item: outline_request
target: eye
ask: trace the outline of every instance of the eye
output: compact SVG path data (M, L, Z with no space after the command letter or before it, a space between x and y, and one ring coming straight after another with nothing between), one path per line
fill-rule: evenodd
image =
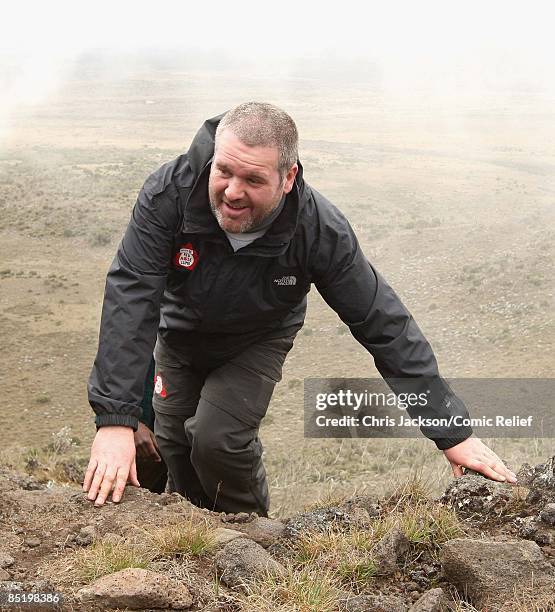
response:
M217 174L222 177L229 177L231 176L231 172L227 168L217 165L216 168Z

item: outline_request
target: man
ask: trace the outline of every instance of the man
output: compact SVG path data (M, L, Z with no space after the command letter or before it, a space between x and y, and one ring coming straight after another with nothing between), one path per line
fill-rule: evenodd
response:
M258 431L286 356L304 320L307 294L312 283L373 357L380 374L389 381L395 379L433 381L437 390L435 412L448 417L453 406L468 414L440 377L431 348L398 297L364 257L349 223L337 209L304 181L297 153L298 136L294 121L284 112L269 104L247 103L204 123L187 153L165 165L147 179L107 279L98 353L89 382L89 400L96 413L98 429L84 483L89 499L100 507L113 489L112 501L120 501L127 481L137 486L133 439L145 372L156 337L155 433L174 488L198 505L228 512L251 511L266 515L269 501ZM445 454L456 476L462 475L462 465L478 471L495 480L517 481L496 455L465 427L441 432L424 431Z

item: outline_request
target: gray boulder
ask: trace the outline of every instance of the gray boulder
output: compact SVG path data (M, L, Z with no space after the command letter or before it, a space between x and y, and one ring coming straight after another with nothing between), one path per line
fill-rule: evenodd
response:
M14 558L10 555L4 552L0 552L0 569L4 569L13 565L14 563Z
M537 488L555 492L555 455L546 462L532 467L528 464L523 464L517 475L519 483L530 488Z
M266 548L270 546L285 535L285 525L280 521L262 517L258 517L246 526L245 532L249 538Z
M228 543L221 551L216 554L215 560L219 578L223 583L232 588L243 588L251 581L267 573L278 575L285 571L284 567L272 558L270 554L261 546L252 540L245 538L238 538Z
M486 514L494 510L501 510L508 504L512 497L511 486L504 483L489 480L480 475L466 475L451 481L440 501L453 507L457 513L468 516L474 514Z
M448 599L442 588L434 588L425 592L414 604L410 609L409 612L446 612L448 609Z
M331 527L341 527L350 525L352 521L348 513L338 507L331 507L327 508L322 508L302 513L290 519L285 526L285 537L294 538L308 531L324 533Z
M512 598L515 594L533 585L535 592L553 592L555 588L555 570L546 560L540 548L535 542L523 540L488 540L459 538L448 541L443 546L440 553L440 559L445 578L454 585L460 592L468 595L476 607L499 605Z
M540 517L543 522L551 526L555 526L555 503L548 503L543 509L540 513Z
M161 574L140 568L128 568L103 577L78 591L77 596L82 605L92 605L102 608L147 609L167 609L180 610L189 608L194 603L189 591L184 585Z
M220 528L214 529L213 534L214 542L217 547L222 547L224 546L233 540L245 536L242 532L236 530L224 528Z
M373 556L376 566L378 574L384 576L393 575L399 569L398 564L404 555L408 552L410 543L404 533L397 528L393 528L377 544L373 552Z

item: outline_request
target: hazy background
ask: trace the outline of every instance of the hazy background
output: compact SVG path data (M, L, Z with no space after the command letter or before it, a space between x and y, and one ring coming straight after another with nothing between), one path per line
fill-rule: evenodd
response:
M286 109L297 121L306 179L348 214L368 258L390 280L430 340L446 377L553 377L553 267L555 176L555 44L549 3L467 2L456 7L444 2L389 2L386 6L343 2L332 7L319 3L204 3L195 8L180 3L97 2L88 6L64 1L46 4L23 2L4 8L0 28L0 303L1 367L7 380L5 405L0 414L0 437L9 457L22 457L25 464L65 425L78 443L73 450L85 460L94 431L84 388L96 349L104 277L143 180L161 164L184 151L203 120L248 99L270 101ZM308 320L289 358L262 429L275 513L287 513L325 492L351 491L355 486L381 489L423 466L438 490L450 475L446 463L429 441L328 441L302 439L302 380L308 376L351 377L376 376L371 359L354 341L334 313L312 291ZM552 440L490 441L514 468L553 454Z

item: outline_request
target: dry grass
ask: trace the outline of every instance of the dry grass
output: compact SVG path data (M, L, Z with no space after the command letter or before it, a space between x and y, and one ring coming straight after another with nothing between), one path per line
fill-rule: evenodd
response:
M81 481L88 459L83 457L77 457L77 451L80 444L80 440L72 436L71 428L64 426L57 432L52 433L48 443L39 448L34 447L28 448L13 448L8 452L0 452L0 465L6 466L20 473L26 473L38 481L45 483L49 481L61 484Z
M142 568L155 570L157 566L177 558L182 566L185 561L191 563L196 559L213 551L216 545L211 530L205 519L194 517L192 510L189 519L174 525L170 525L160 528L147 529L134 527L132 535L117 541L103 539L95 541L91 546L68 552L53 563L45 573L56 575L60 583L72 586L91 582L103 576L128 568Z
M188 520L174 525L169 525L161 528L145 530L144 534L149 549L153 551L154 558L176 556L192 556L196 557L207 554L213 551L216 545L212 529L206 520L194 516L192 510Z
M269 575L259 578L257 582L250 585L244 597L238 597L240 609L245 612L298 612L334 612L338 609L337 602L342 593L338 579L331 571L315 566L306 566L299 569L289 566L281 576Z
M73 562L68 569L69 575L74 574L81 582L88 583L92 582L103 576L111 574L127 568L148 568L154 557L145 550L135 547L125 542L117 543L99 541L94 543L90 547L78 550L73 558Z
M377 572L376 564L372 555L372 551L377 542L371 531L359 530L357 529L342 533L331 530L322 534L305 533L295 542L292 552L291 562L295 568L305 568L318 567L334 576L342 585L354 588L362 588Z
M514 593L511 599L506 601L502 605L490 604L483 608L477 608L469 602L462 598L455 588L451 585L450 592L452 598L451 609L452 612L481 612L486 609L489 612L554 612L555 608L555 593L538 592L533 588L523 588L522 586L514 589Z

